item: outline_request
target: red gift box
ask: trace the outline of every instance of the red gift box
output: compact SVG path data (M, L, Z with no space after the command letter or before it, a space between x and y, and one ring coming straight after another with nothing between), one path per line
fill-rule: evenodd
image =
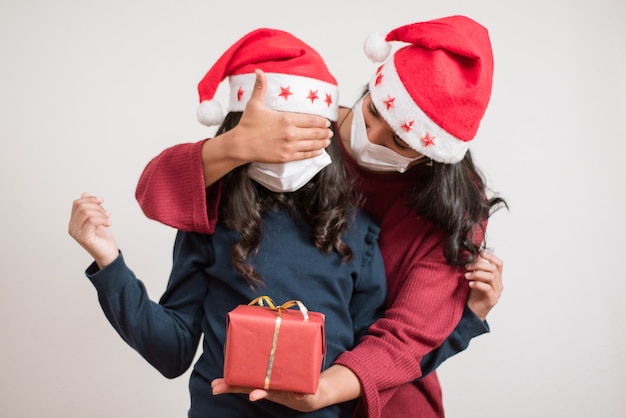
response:
M306 393L316 393L320 373L325 354L324 314L317 312L309 312L300 301L290 301L278 307L267 296L255 299L248 305L241 305L228 313L225 350L224 375L225 382L229 385ZM269 306L255 305L264 302ZM287 308L298 306L298 310Z

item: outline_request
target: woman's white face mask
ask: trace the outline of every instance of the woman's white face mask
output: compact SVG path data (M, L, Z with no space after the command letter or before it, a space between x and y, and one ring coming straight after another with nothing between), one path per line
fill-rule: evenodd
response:
M375 171L395 171L403 173L407 170L411 163L425 157L422 155L413 158L409 158L401 155L386 147L376 144L370 142L367 136L367 131L362 110L363 98L356 103L352 110L353 114L350 143L352 156L358 163L362 167Z
M250 177L268 189L274 192L292 192L301 188L325 167L331 163L331 159L325 150L319 156L303 160L293 161L281 164L261 163L251 163L248 168L248 173Z

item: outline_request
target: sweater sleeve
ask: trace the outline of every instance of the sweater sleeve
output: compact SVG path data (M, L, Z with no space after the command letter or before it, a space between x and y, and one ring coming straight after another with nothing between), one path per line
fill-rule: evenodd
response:
M471 309L466 304L461 320L452 333L440 346L423 357L420 366L422 374L421 379L436 370L443 362L466 349L472 339L490 331L489 327L486 321L481 321Z
M206 139L195 143L187 143L176 145L165 150L149 162L140 177L136 190L136 198L145 215L149 218L184 231L206 233L212 233L215 227L221 182L213 186L207 191L204 186L204 175L202 161L202 147Z
M394 390L387 390L415 380L423 376L420 365L424 356L443 343L460 321L467 297L468 288L463 277L463 267L453 268L446 263L439 245L435 245L427 254L413 254L410 259L412 263L406 263L401 273L388 283L395 282L393 290L390 286L390 295L385 316L374 323L370 328L367 334L355 348L342 354L335 362L352 370L358 376L363 388L362 405L367 411L367 417L379 417L382 408L393 394Z
M166 377L171 378L177 377L186 371L193 361L201 335L201 324L207 283L198 266L198 260L191 257L180 257L174 260L174 267L166 290L158 304L150 300L144 285L125 264L121 252L119 257L112 263L100 271L95 263L87 269L86 274L97 290L100 304L108 320L122 338L127 343ZM181 251L174 251L180 255Z

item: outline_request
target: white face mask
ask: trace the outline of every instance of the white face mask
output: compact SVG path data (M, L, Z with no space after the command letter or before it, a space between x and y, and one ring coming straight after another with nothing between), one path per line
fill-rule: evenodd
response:
M420 156L413 158L404 157L388 148L383 146L371 143L368 138L362 108L363 98L353 107L353 118L351 126L351 135L350 142L352 155L359 165L365 168L375 171L395 171L404 173L412 162L417 161L425 156Z
M268 189L274 192L292 192L297 190L303 186L325 167L331 163L331 157L324 151L319 156L303 160L293 161L281 164L263 163L251 163L248 168L248 173L250 177Z

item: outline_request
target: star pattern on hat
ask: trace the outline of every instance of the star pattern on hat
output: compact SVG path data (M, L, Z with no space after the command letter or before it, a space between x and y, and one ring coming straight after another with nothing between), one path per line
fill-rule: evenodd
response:
M264 105L269 109L280 112L290 112L320 116L335 122L338 116L338 94L337 81L318 52L305 43L288 32L270 28L261 27L244 35L227 49L205 74L198 84L199 105L196 110L196 116L199 122L207 126L216 126L224 121L224 111L216 95L221 84L227 81L229 86L227 112L243 112L253 93L258 71L264 71L265 77Z
M385 77L384 76L382 72L380 73L378 73L376 77L375 84L377 86L383 81L381 80Z
M409 132L413 129L414 129L414 120L408 121L409 120L405 120L401 127L404 131L408 133Z
M311 103L314 103L315 100L319 99L318 94L317 96L318 90L312 91L314 90L309 90L309 94L307 97L307 99L311 100Z
M424 146L426 147L435 145L435 143L434 141L436 137L434 136L432 136L428 133L427 133L420 139Z
M325 102L329 108L331 106L333 102L332 97L332 95L328 93L326 93L325 96Z
M290 98L288 97L294 94L290 91L290 86L284 87L281 86L280 88L281 92L280 91L279 96L285 98L283 99L287 100Z
M388 110L393 107L395 106L395 97L390 97L392 96L388 95L386 100L385 100L382 102L386 105L386 109Z

